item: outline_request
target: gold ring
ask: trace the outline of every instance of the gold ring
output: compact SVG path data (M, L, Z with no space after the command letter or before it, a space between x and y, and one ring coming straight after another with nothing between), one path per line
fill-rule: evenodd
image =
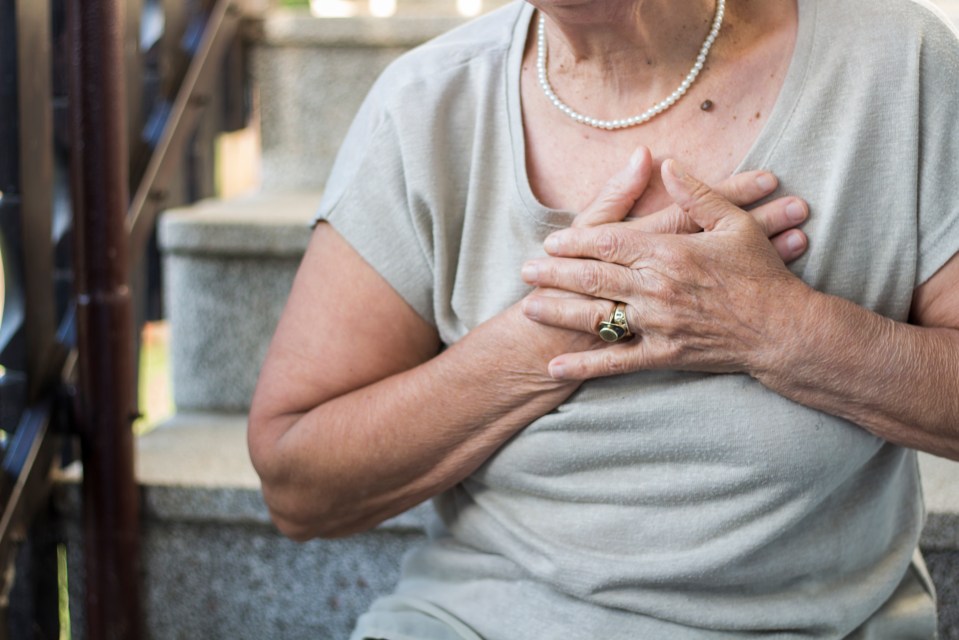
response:
M598 330L599 337L606 342L611 343L615 343L632 335L628 324L626 312L626 305L621 302L617 302L615 307L608 320L600 323Z

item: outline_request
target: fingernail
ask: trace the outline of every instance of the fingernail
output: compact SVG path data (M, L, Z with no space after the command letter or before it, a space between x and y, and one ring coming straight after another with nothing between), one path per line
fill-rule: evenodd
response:
M561 245L561 238L559 233L553 233L547 237L544 241L543 245L545 250L549 253L553 253L559 250Z
M764 191L772 191L776 186L776 181L774 177L769 174L763 173L756 177L756 182L760 189Z
M644 155L645 147L638 147L632 154L629 160L629 165L630 169L635 170L639 168L642 162Z
M793 252L799 252L803 249L804 245L803 238L800 233L791 233L787 238L786 242L789 249Z
M551 363L548 370L551 377L555 379L561 379L565 377L565 366L561 363Z
M675 178L682 179L686 178L686 173L682 166L678 162L673 159L666 160L667 169Z
M523 265L521 273L524 280L528 282L534 282L537 280L539 272L538 264L534 262L528 262Z
M789 219L793 222L800 222L806 218L805 208L799 203L794 201L787 204L785 211Z
M527 299L524 304L524 309L525 315L531 319L535 319L539 317L541 309L541 303L534 299Z

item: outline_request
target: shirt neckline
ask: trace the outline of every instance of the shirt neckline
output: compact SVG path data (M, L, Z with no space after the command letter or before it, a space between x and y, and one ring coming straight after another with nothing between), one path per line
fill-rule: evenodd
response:
M798 26L794 50L783 83L768 119L733 173L762 168L769 168L768 163L799 104L807 79L816 28L818 3L814 0L798 0ZM520 86L522 63L531 21L535 8L524 0L515 23L507 57L507 68L505 76L509 132L516 187L526 213L539 224L552 228L568 227L576 213L545 206L537 199L530 185L527 170Z

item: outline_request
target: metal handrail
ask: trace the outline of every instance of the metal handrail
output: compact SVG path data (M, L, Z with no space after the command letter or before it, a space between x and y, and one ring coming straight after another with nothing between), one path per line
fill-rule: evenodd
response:
M0 213L12 213L16 244L3 256L16 262L18 280L8 283L8 292L21 296L7 309L24 311L14 336L0 336L0 357L17 361L7 381L19 376L26 383L24 408L0 412L6 418L20 417L0 464L0 640L8 634L5 616L16 549L51 490L50 474L61 446L56 426L65 412L83 446L87 593L87 638L138 638L139 634L137 491L133 476L131 423L136 413L132 349L134 326L130 280L143 256L157 216L205 105L211 104L222 63L236 37L240 21L239 0L201 0L204 19L192 22L194 41L187 54L188 63L170 79L176 94L149 155L131 199L127 199L129 154L124 119L124 58L125 0L67 0L72 19L70 119L73 149L83 148L71 161L74 221L77 326L53 296L54 257L51 245L53 164L50 86L51 48L51 0L15 0L15 10L0 2L0 35L12 29L17 41L20 154L15 165L11 194L0 205ZM63 391L78 383L79 397L65 402ZM9 10L17 19L14 31L2 14ZM0 152L0 184L4 176L4 156ZM73 334L78 334L76 350L69 350Z
M241 15L235 0L218 0L210 13L199 47L190 64L172 106L163 132L132 200L127 218L127 227L131 240L131 265L137 265L155 224L157 214L162 208L175 165L199 119L201 110L209 103L216 71L230 43L236 36Z

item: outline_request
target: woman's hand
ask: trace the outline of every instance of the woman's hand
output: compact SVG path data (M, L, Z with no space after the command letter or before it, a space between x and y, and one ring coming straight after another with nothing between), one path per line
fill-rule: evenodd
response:
M598 324L609 317L616 301L627 303L627 319L636 338L607 348L558 356L548 365L551 376L564 379L583 379L632 371L658 368L756 372L771 356L769 346L781 340L790 304L799 304L808 288L784 267L782 251L768 239L780 235L783 216L748 214L712 189L682 171L673 160L663 164L663 181L680 210L705 233L667 234L639 229L642 218L622 224L557 231L544 244L551 257L527 262L522 274L528 284L575 292L581 297L569 298L532 294L523 302L526 316L543 324L595 334ZM783 237L790 238L802 232L796 230ZM780 243L788 250L788 239Z
M648 233L665 234L687 234L703 230L677 203L654 213L640 217L629 217L635 204L648 185L653 165L650 149L639 146L626 167L610 179L587 209L577 215L571 225L574 228L585 228L621 222L623 226ZM805 202L795 197L781 197L752 209L749 213L773 244L783 261L790 262L803 254L808 246L805 234L797 228L808 217L808 208ZM731 176L713 187L716 193L738 207L747 207L773 193L779 184L776 177L767 171L750 171Z

